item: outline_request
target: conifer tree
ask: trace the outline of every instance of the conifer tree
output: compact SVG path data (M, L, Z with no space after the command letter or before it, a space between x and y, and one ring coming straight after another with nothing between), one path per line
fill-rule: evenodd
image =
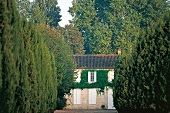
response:
M17 28L20 27L19 21L20 23L19 15L15 7L15 4L13 0L12 2L7 0L5 1L1 1L2 8L1 17L2 15L1 25L2 27L1 32L2 58L2 66L1 64L2 72L2 95L3 99L0 101L2 102L1 106L3 111L1 112L12 112L16 106L16 104L15 97L18 84L19 80L19 65L20 61L19 56L19 46L20 39L19 37L20 29Z
M161 108L156 106L159 106L153 102L155 102L153 93L156 93L151 89L157 89L153 87L155 82L156 83L153 79L156 74L155 67L152 61L156 58L152 58L153 53L149 53L156 49L155 45L160 46L159 44L154 43L155 39L159 37L153 37L155 32L149 30L152 29L156 29L159 25L158 26L153 22L159 22L155 20L157 20L164 15L164 13L168 11L168 2L162 0L160 1L136 1L130 0L123 3L117 4L112 4L111 6L114 10L117 15L125 11L124 15L114 19L120 19L113 22L117 22L122 26L117 26L124 30L124 31L115 32L116 30L113 31L118 34L114 35L117 36L115 40L117 44L116 45L121 48L126 49L122 51L122 55L118 58L118 62L115 71L115 80L114 85L115 91L114 96L115 100L115 105L119 112L124 112L133 111L135 112L144 110L152 110L158 112L165 112L164 109L167 104L165 97L163 102L165 106ZM139 40L144 42L139 44L142 48L138 46L138 48L136 51L136 44ZM130 8L130 10L126 10L120 11L119 6L126 8ZM126 19L126 14L131 22L126 25L127 20ZM145 36L141 39L141 36L146 33L150 39ZM133 14L128 16L128 12L129 11ZM133 17L138 20L133 22ZM133 25L135 27L130 27L129 25ZM130 39L134 39L131 41L135 43L131 43ZM166 80L161 83L165 84ZM122 34L125 34L123 37L122 38ZM121 82L122 80L127 82ZM167 87L164 84L163 87ZM122 0L118 2L123 2ZM143 56L138 55L143 54ZM160 108L161 111L157 109ZM145 51L142 50L145 48ZM152 26L148 28L148 26ZM122 93L119 92L126 92ZM161 102L162 101L156 101ZM148 112L144 111L142 112ZM146 29L148 30L143 30Z
M50 29L52 28L46 26L42 24L36 26L41 32L44 38L45 43L46 41L47 46L52 54L54 54L55 66L56 71L55 75L57 78L57 83L56 81L57 86L58 87L56 87L58 91L57 94L57 109L64 109L62 108L66 105L66 101L63 97L65 93L69 93L72 85L73 84L74 74L75 64L74 64L72 52L67 44L64 40L64 38L59 32L54 29Z
M115 105L119 112L126 112L130 111L137 112L153 112L157 113L159 112L164 113L168 113L169 111L168 105L169 95L167 92L169 92L168 84L169 84L170 65L170 61L168 60L170 56L169 45L170 40L169 35L170 30L169 29L169 22L170 14L169 12L165 13L166 16L160 19L156 22L152 21L151 26L141 32L141 36L138 41L137 44L136 49L134 49L133 55L130 59L130 62L125 65L120 66L123 63L119 63L118 67L117 68L115 80L115 97L114 95L115 101ZM126 84L120 82L123 80L127 81ZM124 92L122 91L126 91L126 93L121 94L118 92ZM121 73L124 72L126 73Z
M2 72L2 58L1 45L0 46L0 91L2 87L2 76L1 78Z
M67 99L63 98L65 94L71 93L70 92L70 91L72 87L74 80L74 76L75 64L73 59L73 55L72 52L69 47L66 43L65 41L64 44L60 43L59 45L61 48L57 50L57 58L58 56L57 61L56 63L58 64L57 67L57 71L58 73L56 74L63 74L63 78L61 84L58 88L58 94L57 109L64 109L62 108L66 106L66 100ZM60 69L61 67L62 69L62 70ZM63 50L62 52L60 51ZM60 45L61 44L63 45Z
M147 28L147 31L144 32L141 38L137 47L140 52L139 54L137 51L137 62L138 68L137 72L139 73L139 70L143 70L141 74L143 76L140 81L143 81L139 86L142 91L137 95L139 95L143 96L140 98L141 106L139 107L145 108L152 109L156 111L156 112L160 112L164 113L168 112L168 97L169 97L167 92L169 91L168 84L169 78L168 76L170 72L169 71L170 67L169 66L169 55L170 51L169 50L170 46L169 39L170 41L169 32L170 32L169 27L169 19L170 17L169 12L164 14L168 15L167 16L163 18L158 20L157 23L152 23L151 27Z
M36 97L38 103L39 103L38 105L35 103L37 110L41 112L52 112L56 106L57 88L58 87L57 80L56 71L54 67L55 63L53 59L53 57L49 51L39 30L38 29L35 31L33 31L35 35L35 37L31 40L33 44L33 45L37 45L36 46L32 46L34 51L32 52L36 53L35 56L33 56L35 60L35 71L37 75L38 76L31 76L35 78L30 79L32 80L36 80L35 83L33 82L35 85L31 86L34 87L32 88L38 91L36 92L35 93L33 89L32 92L32 93L34 97ZM34 86L39 85L36 87ZM34 107L33 109L36 110ZM32 99L34 99L33 97ZM38 111L34 111L36 112Z
M43 40L42 36L38 30L36 30L31 22L28 23L26 19L20 19L19 13L16 9L15 0L9 1L10 0L0 1L1 8L3 9L0 14L2 18L0 22L2 26L1 27L0 41L1 49L1 53L0 51L2 57L1 62L1 70L2 68L1 74L2 88L0 95L2 95L2 99L0 99L1 107L1 112L9 113L14 112L36 112L34 113L41 112L45 113L48 112L53 112L56 106L57 92L55 89L57 89L57 78L55 74L56 71L54 67L55 64L53 56L50 53Z
M0 1L0 103L1 101L2 96L1 98L2 92L2 44L1 46L2 42L1 44L2 40L2 33L4 25L3 27L2 24L3 18L2 14L4 10L3 9L3 5ZM1 112L1 108L0 106L0 110ZM1 107L1 103L0 105Z
M32 106L31 102L32 104L31 98L32 94L31 96L30 91L32 90L30 86L29 79L30 79L29 76L29 71L28 67L29 63L27 62L29 62L27 57L28 53L26 51L24 40L22 40L21 48L20 53L21 51L21 56L20 58L22 61L20 65L20 78L18 90L18 104L17 104L20 109L22 109L22 112L25 112L23 111L27 112L31 111L31 106ZM36 101L36 99L33 100ZM34 109L36 109L35 107Z

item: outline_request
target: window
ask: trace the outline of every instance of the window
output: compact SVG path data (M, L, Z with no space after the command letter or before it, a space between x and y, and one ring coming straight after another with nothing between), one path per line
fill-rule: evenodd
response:
M112 81L114 78L114 71L109 71L108 76L109 74L108 78L108 82L112 82Z
M96 82L96 72L88 72L88 81L89 83L93 83Z
M96 89L89 89L89 104L96 104Z
M81 89L74 89L73 91L73 95L74 101L73 99L74 104L81 104Z
M75 75L74 75L76 79L75 78L75 82L80 82L81 80L81 72L79 71L75 71Z
M90 79L91 82L94 82L94 72L91 72Z

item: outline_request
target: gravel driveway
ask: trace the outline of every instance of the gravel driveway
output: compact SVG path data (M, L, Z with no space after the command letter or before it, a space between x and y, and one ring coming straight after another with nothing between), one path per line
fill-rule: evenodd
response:
M83 110L57 110L53 112L55 113L119 113L115 110L89 110L85 109Z

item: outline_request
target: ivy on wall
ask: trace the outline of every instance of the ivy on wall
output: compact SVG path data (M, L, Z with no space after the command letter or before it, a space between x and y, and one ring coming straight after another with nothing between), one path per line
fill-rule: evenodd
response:
M107 86L112 87L113 85L113 83L108 82L108 74L109 70L87 70L83 70L81 74L81 79L80 83L76 83L73 85L73 89L76 88L84 89L85 88L99 88L104 91L104 88ZM88 72L90 72L88 71L93 72L95 71L96 73L97 81L94 83L88 83Z

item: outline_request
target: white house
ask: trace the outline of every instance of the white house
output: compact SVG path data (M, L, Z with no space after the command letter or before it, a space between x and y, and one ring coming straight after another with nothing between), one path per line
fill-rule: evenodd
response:
M114 78L114 72L115 62L117 58L117 55L113 54L102 54L98 55L75 55L74 58L77 65L77 69L75 71L76 81L75 85L71 91L70 90L70 95L68 95L66 96L67 100L67 107L66 105L65 109L115 109L113 101L112 81Z

